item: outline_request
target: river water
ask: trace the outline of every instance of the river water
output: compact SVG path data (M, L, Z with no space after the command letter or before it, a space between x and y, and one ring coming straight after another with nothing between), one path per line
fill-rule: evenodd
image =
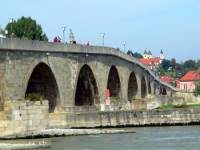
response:
M136 133L118 134L112 134L81 136L74 136L54 138L48 139L51 143L51 150L200 150L200 126L174 126L172 127L157 127L135 128L130 128L137 132Z

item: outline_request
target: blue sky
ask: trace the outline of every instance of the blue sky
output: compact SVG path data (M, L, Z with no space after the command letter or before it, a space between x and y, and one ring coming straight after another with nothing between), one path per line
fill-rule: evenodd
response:
M126 41L126 49L130 49L138 52L143 53L144 49L151 50L154 55L159 55L160 49L163 49L165 55L168 59L175 58L179 61L182 61L188 59L200 59L200 0L7 0L1 2L0 25L4 28L10 18L18 19L22 16L30 16L34 19L36 19L39 24L41 24L45 32L51 41L55 35L59 35L62 37L62 27L64 24L67 28L66 37L68 37L68 29L71 28L75 34L77 42L85 43L89 40L91 44L97 45L101 45L101 40L100 33L105 32L105 45L107 46L123 48L123 42Z

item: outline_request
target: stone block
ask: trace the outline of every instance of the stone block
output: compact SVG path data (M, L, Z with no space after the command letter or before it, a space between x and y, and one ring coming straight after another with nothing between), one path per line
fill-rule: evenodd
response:
M0 122L6 120L7 118L5 114L6 113L0 112Z
M132 101L132 105L131 103L133 109L136 110L146 109L146 101L142 100L136 100Z

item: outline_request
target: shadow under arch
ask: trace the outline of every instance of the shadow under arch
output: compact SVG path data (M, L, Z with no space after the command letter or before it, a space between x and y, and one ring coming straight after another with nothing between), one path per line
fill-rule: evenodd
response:
M133 72L132 72L129 77L128 84L128 100L131 101L135 99L138 91L138 85L135 73Z
M141 82L141 98L145 98L147 95L147 89L145 77L142 77Z
M151 94L152 92L151 86L151 82L149 80L148 83L148 94Z
M93 73L91 69L88 65L84 64L80 70L77 83L75 97L75 105L77 106L81 106L85 105L87 106L94 105L98 100L98 89L97 85L96 80Z
M110 93L110 97L113 98L119 99L120 97L120 92L121 88L119 75L117 70L115 66L111 66L108 77L107 84L107 89L109 89Z
M160 87L160 95L167 95L167 91L166 88L162 87Z
M50 67L46 64L42 62L38 64L37 64L33 70L29 79L27 85L25 96L25 98L42 97L44 98L42 99L47 99L49 103L49 112L54 112L55 109L60 98L58 87L55 77Z

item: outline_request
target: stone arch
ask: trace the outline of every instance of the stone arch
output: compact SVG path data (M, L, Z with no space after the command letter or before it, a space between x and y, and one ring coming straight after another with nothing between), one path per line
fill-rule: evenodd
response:
M141 97L144 98L146 97L147 93L147 87L145 77L142 77L141 82Z
M88 65L85 64L80 70L77 83L75 97L75 105L77 106L90 105L94 105L98 99L98 89L97 85L96 80L93 73L91 69Z
M129 77L128 84L128 100L131 101L136 98L136 97L138 90L138 85L136 76L134 72L132 72Z
M111 90L110 91L110 97L112 98L116 98L116 99L120 98L120 92L121 88L119 75L116 67L115 66L111 66L108 77L107 84L107 89Z
M57 82L53 73L50 67L44 63L42 63L44 62L40 63L34 68L28 81L27 87L26 89L25 98L38 97L42 97L43 99L47 99L49 102L49 112L53 112L55 109L57 105L60 98Z

